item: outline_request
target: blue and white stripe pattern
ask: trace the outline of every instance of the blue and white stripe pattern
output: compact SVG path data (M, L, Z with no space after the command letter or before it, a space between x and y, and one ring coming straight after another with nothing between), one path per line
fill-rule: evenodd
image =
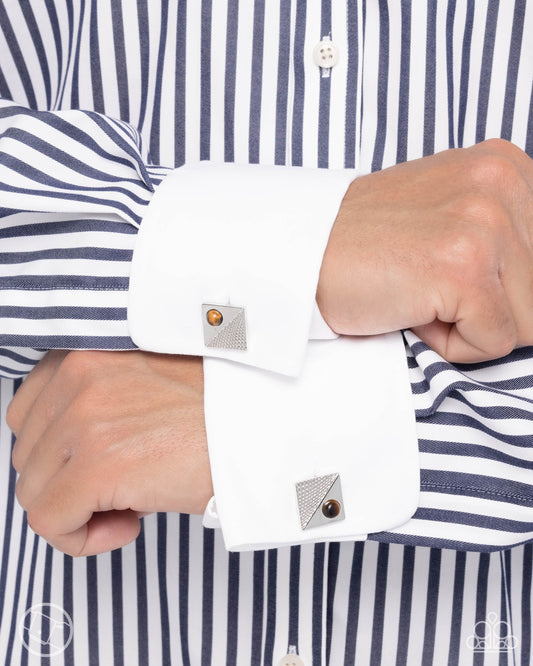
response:
M533 538L533 487L531 477L533 466L533 443L532 348L517 350L502 362L491 362L475 365L454 367L430 350L411 333L407 332L411 353L409 357L413 392L417 409L417 425L421 466L421 500L414 518L389 536L393 542L487 551L529 541Z
M2 242L0 256L0 340L4 377L26 373L34 358L23 349L67 348L132 349L134 345L128 335L126 316L129 270L136 231L155 188L168 169L146 167L142 156L142 141L139 134L130 124L94 113L74 110L53 112L34 111L4 100L0 102L0 237Z
M3 101L0 105L0 142L3 216L21 209L21 197L24 196L24 212L79 212L81 204L86 208L88 213L113 213L138 228L153 189L149 174L140 155L141 141L138 133L127 123L103 117L93 112L76 111L40 112L31 110Z
M466 146L490 137L508 138L533 155L533 2L525 0L315 0L219 0L139 0L135 3L116 0L10 0L0 4L0 97L5 98L2 132L7 132L7 163L0 161L0 218L2 375L22 375L42 353L36 350L54 346L129 348L125 314L129 258L144 205L168 168L203 159L373 170L448 148ZM530 541L533 535L533 394L533 349L520 349L501 361L454 368L406 331L407 348L418 426L422 472L421 505L415 517L396 531L375 535L367 543L318 545L245 554L226 554L217 533L202 529L198 518L163 514L147 517L138 542L114 553L75 561L50 549L30 531L13 497L14 473L9 469L10 437L4 424L1 431L0 570L0 652L6 664L42 663L21 645L17 620L33 603L54 602L73 616L75 639L53 664L275 664L293 644L307 665L370 664L530 664L532 544L486 553ZM505 623L516 640L500 650L473 652L469 638L490 613ZM328 78L321 77L312 57L313 46L326 34L338 45L342 57ZM4 411L14 385L7 379L1 385L0 402ZM75 124L81 133L58 133L57 123Z

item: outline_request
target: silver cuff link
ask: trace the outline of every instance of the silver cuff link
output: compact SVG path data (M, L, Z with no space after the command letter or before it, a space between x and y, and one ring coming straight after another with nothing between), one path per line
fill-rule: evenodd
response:
M245 309L241 307L236 307L224 305L206 304L202 304L202 316L204 339L205 346L210 348L247 351L246 329Z
M330 474L296 483L296 489L300 522L302 530L324 525L328 523L343 520L345 516L340 478L339 474Z

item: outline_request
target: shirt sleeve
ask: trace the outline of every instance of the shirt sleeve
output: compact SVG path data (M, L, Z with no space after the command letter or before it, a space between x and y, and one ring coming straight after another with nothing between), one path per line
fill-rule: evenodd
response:
M311 539L352 537L372 529L395 526L415 510L418 482L408 385L401 380L390 383L391 398L401 383L402 400L395 401L408 427L396 452L408 470L394 488L402 488L403 504L391 489L391 503L365 499L376 508L364 521L358 504L364 491L353 497L363 464L367 481L383 466L377 463L384 452L374 441L387 442L380 430L359 449L359 457L347 456L355 422L367 433L379 418L382 404L363 381L359 399L348 387L355 371L370 381L377 367L361 366L362 357L373 358L385 371L390 357L405 364L403 350L385 338L371 346L339 341L320 316L314 299L323 252L343 196L355 172L203 163L170 171L144 165L140 138L131 126L92 112L35 112L6 101L0 107L0 184L1 208L0 341L5 375L23 374L45 349L130 349L137 346L155 352L198 354L223 365L206 365L206 390L211 458L221 513L233 514L245 533L225 535L231 548L246 544L295 543ZM338 529L310 529L301 537L289 522L276 520L273 530L256 511L252 523L241 520L225 490L234 485L235 477L226 463L248 449L278 462L289 454L293 461L266 476L253 473L258 461L241 455L241 467L256 497L273 512L272 495L284 472L285 490L274 493L279 505L295 504L291 484L342 471L347 519ZM321 447L328 438L338 440L326 465L317 466ZM224 319L209 340L209 310ZM249 449L250 428L262 422L261 433ZM351 414L354 397L366 414L354 420ZM309 337L323 341L308 352ZM240 329L231 313L242 312ZM253 536L247 533L250 524L260 528ZM284 418L266 419L266 415L280 412ZM259 478L272 480L258 490ZM235 337L243 341L243 348L235 349ZM309 427L302 433L303 412Z
M128 316L132 338L139 347L161 353L181 353L223 358L295 377L300 373L309 337L336 337L328 327L317 325L315 295L324 251L345 192L356 175L352 169L342 171L256 165L202 163L178 168L167 177L154 195L140 230L133 258Z
M418 505L420 483L416 427L403 341L400 332L387 335L356 339L347 337L309 342L301 374L295 378L264 371L222 359L204 359L205 417L215 496L204 516L204 525L221 528L225 544L229 550L253 550L301 543L366 539L367 534L395 528L410 519Z
M429 411L417 407L420 454L426 459L437 450L438 463L432 457L421 478L421 504L412 520L402 524L399 506L389 504L389 519L367 508L379 506L371 491L379 487L382 497L397 497L398 486L378 471L397 453L389 439L389 405L402 404L405 428L393 435L405 444L406 459L413 460L412 407L407 407L408 389L399 371L397 390L381 392L369 388L378 376L387 387L391 367L406 359L393 337L377 342L336 339L316 310L313 297L320 253L350 174L304 174L318 186L305 189L291 169L276 169L262 182L279 184L280 197L270 188L270 200L260 202L264 225L277 218L276 203L286 202L280 213L285 220L298 208L307 222L316 224L316 209L328 211L312 244L300 249L303 225L295 219L294 235L281 246L286 253L285 271L298 264L304 248L306 273L310 280L298 309L302 314L291 334L279 313L284 312L283 298L262 312L277 328L278 341L286 329L289 353L276 372L212 355L206 359L206 408L220 523L227 526L228 544L236 549L320 539L363 538L368 531L399 542L468 546L474 522L483 546L513 544L510 533L522 536L527 520L517 521L517 512L529 519L531 485L527 478L530 461L514 467L501 460L499 438L486 455L486 474L479 473L479 456L468 457L472 442L459 440L452 424L465 422L464 414L453 418L439 410L449 407L449 399ZM134 349L127 318L130 271L138 233L159 185L173 170L145 164L141 139L133 127L90 111L35 112L6 100L0 102L0 375L9 377L24 376L48 348L77 349ZM342 512L318 526L300 516L299 497L310 488L326 494L341 487ZM439 389L443 377L458 377L449 386L462 386L462 372L448 365L437 359L413 388L415 402L433 393L437 406L445 392ZM508 419L508 409L475 407L473 419L499 418L497 428L513 442L510 457L516 459L514 424L532 420L523 416L527 396L508 397L517 419ZM404 509L413 507L417 469L414 464L407 470L398 466L406 491ZM247 196L237 229L250 220L256 201L245 177L233 180ZM278 468L271 464L261 512L252 503L261 469L278 460ZM450 450L473 467L453 473L440 471L439 466ZM244 306L233 299L230 284L229 295L207 294L214 306ZM233 477L225 466L225 452L238 458L240 449L247 454ZM514 359L504 384L523 386ZM264 358L277 354L267 335L262 341ZM489 382L484 394L502 396L500 383ZM239 505L250 509L236 529L230 521L240 520ZM281 264L273 253L269 258L273 273ZM180 295L166 307L180 311ZM225 220L236 215L233 205L224 212ZM493 428L480 423L486 441ZM457 533L458 524L468 525L468 535ZM370 478L368 493L355 496ZM489 471L491 502L487 502L487 478ZM431 351L425 350L416 359L431 358ZM179 288L187 291L192 282L186 279ZM270 499L287 498L282 507ZM366 511L377 522L363 521ZM278 183L286 174L290 187ZM326 462L308 464L322 455ZM257 530L261 524L268 528L262 536ZM254 166L247 173L266 173ZM230 246L229 255L233 267L235 254ZM203 165L193 168L220 170ZM254 307L244 302L246 313Z
M296 372L309 337L335 338L315 307L314 296L322 254L343 192L354 175L245 166L204 164L173 170L144 164L140 135L129 124L88 111L37 112L4 100L0 102L0 293L0 345L5 376L25 374L36 358L23 349L131 349L137 346L151 351L232 357L232 342L220 344L227 336L235 299L243 304L241 334L246 350L235 355L238 360L269 369ZM224 321L208 345L197 331L205 317L199 311L200 302L222 310ZM323 187L312 219L305 220L294 213L304 188ZM237 195L241 200L241 215L220 215ZM135 245L132 279L129 271ZM127 322L128 290L130 315Z
M126 317L130 264L138 227L156 187L169 170L145 165L141 155L142 143L138 133L128 124L89 111L36 112L6 100L0 100L0 374L10 377L25 375L46 349L133 349Z
M252 165L198 163L177 169L165 179L154 196L142 224L133 258L128 316L134 343L155 352L203 355L206 426L215 495L205 519L208 526L221 525L227 549L245 550L316 541L365 538L365 534L395 527L410 519L417 507L419 480L417 439L404 347L400 333L364 339L336 338L317 313L315 295L322 258L331 228L354 172ZM329 517L323 513L328 502L339 512ZM209 313L222 317L210 324ZM381 377L390 377L385 388Z

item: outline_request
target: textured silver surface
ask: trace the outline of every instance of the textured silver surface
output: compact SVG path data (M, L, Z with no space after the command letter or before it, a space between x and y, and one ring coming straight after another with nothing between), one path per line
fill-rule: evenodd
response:
M310 526L310 522L317 510L321 508L323 501L329 497L329 492L333 485L339 478L339 474L331 474L317 477L296 483L296 490L301 528L305 529ZM324 522L331 522L340 518L328 519L324 518ZM345 516L342 510L341 515ZM340 500L336 497L332 499Z
M202 315L204 338L204 343L207 348L225 349L246 351L247 347L245 310L241 307L236 307L224 305L210 304L202 304ZM211 326L207 320L207 312L211 309L216 309L222 314L223 320L220 326Z

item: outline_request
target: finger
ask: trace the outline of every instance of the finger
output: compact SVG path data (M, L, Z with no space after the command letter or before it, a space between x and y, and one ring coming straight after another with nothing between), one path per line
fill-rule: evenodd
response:
M17 391L8 408L6 418L8 425L16 435L19 431L28 413L36 399L50 381L61 364L68 352L56 350L48 353L31 371Z
M140 528L139 518L135 511L127 510L100 511L100 491L98 479L91 479L89 483L70 468L63 468L27 508L27 517L30 527L55 547L74 556L94 554L119 547L135 539ZM108 518L102 517L110 514Z
M511 161L520 172L522 176L531 188L533 188L533 160L520 148L511 142L498 138L487 140L475 145L471 150L489 156L503 157Z
M20 473L24 467L36 443L42 438L52 422L66 409L72 398L71 392L65 391L62 381L55 372L49 381L36 397L30 407L26 412L23 422L18 432L12 455L12 463L16 471ZM57 433L61 441L65 441L64 433Z
M122 547L133 541L138 537L141 527L139 517L134 511L128 509L100 512L94 513L88 522L72 533L68 534L53 535L46 540L55 548L74 557L95 555Z
M452 363L475 363L503 357L512 351L517 343L517 328L502 285L494 289L491 299L471 294L468 303L463 305L458 321L452 322L445 322L437 320L429 324L412 328L413 332L444 358Z
M22 447L17 453L17 466L25 455L24 463L18 468L19 476L16 486L16 496L22 508L27 508L46 487L57 473L69 462L73 452L71 445L71 440L67 435L62 424L60 432L56 426L51 428L30 448L23 439L17 441L16 446ZM29 449L27 456L24 449Z
M508 243L506 261L501 270L501 279L516 327L516 345L526 346L533 344L533 258L528 248L517 243L512 246Z

